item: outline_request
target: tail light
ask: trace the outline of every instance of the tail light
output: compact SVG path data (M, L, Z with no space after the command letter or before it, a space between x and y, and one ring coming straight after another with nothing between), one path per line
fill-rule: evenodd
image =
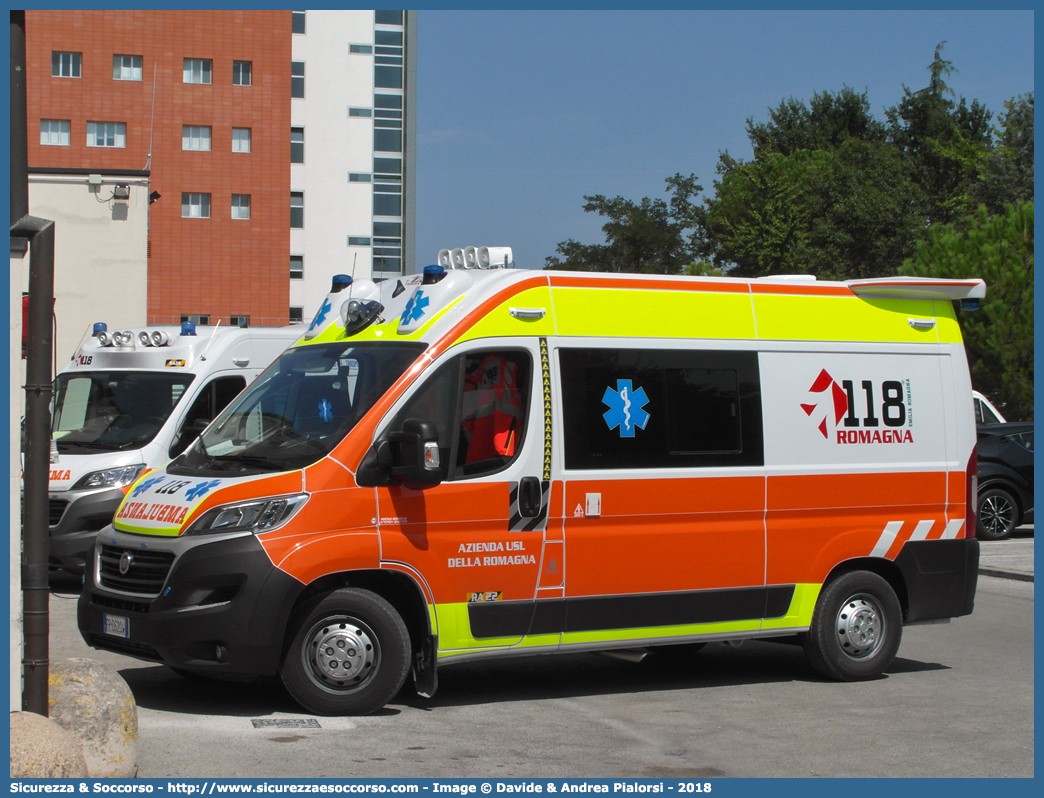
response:
M977 444L973 448L968 463L966 473L966 515L965 538L975 538L977 526L977 494L978 490L977 469Z

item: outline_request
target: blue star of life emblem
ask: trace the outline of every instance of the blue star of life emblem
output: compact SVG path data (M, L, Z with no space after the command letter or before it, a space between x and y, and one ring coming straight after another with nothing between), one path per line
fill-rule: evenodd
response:
M153 477L145 480L132 490L132 498L136 497L150 488L164 480L165 476L161 475L162 476Z
M219 480L211 480L198 483L187 491L185 495L188 500L192 501L203 496L213 488L221 484Z
M331 310L332 306L328 298L324 300L324 301L309 328L309 331L320 326L325 322L327 315Z
M332 404L325 398L318 403L319 417L324 423L328 423L333 419Z
M611 409L602 415L609 429L619 427L619 433L621 437L634 438L636 428L645 429L651 415L642 408L649 400L643 388L633 389L631 379L618 379L616 392L611 387L607 387L601 401Z
M400 323L406 324L419 319L424 315L424 310L430 303L430 299L423 295L423 291L418 290L409 300L400 319Z

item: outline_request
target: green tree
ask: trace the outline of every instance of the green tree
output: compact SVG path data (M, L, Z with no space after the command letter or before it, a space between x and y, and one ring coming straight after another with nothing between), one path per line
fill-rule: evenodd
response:
M885 142L843 135L832 149L797 149L787 153L761 148L754 162L734 164L716 185L715 196L706 200L700 230L704 254L711 256L718 265L736 264L730 275L751 276L786 273L812 273L824 279L847 279L894 274L902 259L912 253L922 225L914 211L920 194L908 176L900 155Z
M945 79L957 69L940 55L945 41L936 46L933 62L928 67L930 78L928 87L913 92L905 86L903 97L897 105L886 111L889 140L903 155L911 177L921 190L920 213L928 224L953 222L972 212L975 206L972 192L992 148L990 112L976 100L969 105L963 97L956 101Z
M602 227L607 243L587 245L571 239L557 244L558 257L546 257L545 268L584 271L677 274L695 258L690 238L699 209L692 201L703 189L696 182L695 175L684 176L677 174L666 180L670 200L643 198L639 204L621 197L607 198L603 195L585 196L584 211L600 214L608 220Z
M886 127L871 114L867 95L844 86L839 92L815 92L808 104L792 97L782 102L776 108L768 109L769 121L758 124L748 117L746 128L756 159L771 153L790 155L800 150L833 150L852 137L864 141L885 141Z
M1005 102L1005 112L998 117L999 125L995 132L997 145L986 162L979 182L973 191L973 195L978 202L986 205L991 213L1001 213L1004 204L1034 199L1034 96L1031 92Z
M987 294L980 311L959 314L974 385L995 400L1008 419L1033 420L1033 309L1034 291L1033 268L1033 201L1006 205L1002 214L991 216L984 206L961 223L934 226L900 270L902 274L925 277L954 278L980 277L987 282Z

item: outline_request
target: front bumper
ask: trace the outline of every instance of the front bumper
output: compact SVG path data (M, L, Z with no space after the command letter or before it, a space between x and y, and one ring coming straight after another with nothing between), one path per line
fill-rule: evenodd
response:
M255 536L249 534L216 539L206 537L171 538L115 532L110 528L101 533L88 563L87 580L78 603L78 624L83 639L90 646L218 677L275 675L280 663L288 616L304 585L274 567ZM126 636L107 635L104 615L126 619ZM119 574L119 559L128 555L133 559L126 574Z
M82 572L86 561L89 556L98 532L110 524L125 494L120 488L104 488L87 491L62 491L49 493L50 549L50 564L78 573Z

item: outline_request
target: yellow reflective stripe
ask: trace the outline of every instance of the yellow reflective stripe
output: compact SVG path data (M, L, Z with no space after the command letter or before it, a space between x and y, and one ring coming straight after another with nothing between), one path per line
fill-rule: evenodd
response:
M953 304L947 301L934 301L933 305L937 321L938 338L940 343L963 343L961 330L957 319Z
M929 329L916 329L908 324L908 319L932 319L935 303L915 300L897 299L864 299L856 297L754 294L754 302L759 338L773 340L887 342L910 343L938 343L936 325Z
M796 584L790 607L784 617L764 620L754 619L738 621L576 632L515 637L476 639L471 635L468 611L468 603L429 605L433 626L437 621L439 632L439 656L443 657L484 651L494 648L510 648L599 643L620 643L656 640L666 642L678 638L689 638L700 635L716 635L769 630L802 628L810 626L813 613L822 585L813 583Z
M422 326L413 332L400 335L397 331L399 323L399 316L380 324L372 324L346 339L343 327L338 316L314 338L306 340L302 338L294 346L307 346L335 341L348 341L354 342L371 341L413 341L421 339L435 323L439 321L447 312L464 299L462 295L457 297L437 312Z
M152 527L140 527L129 524L123 521L118 521L114 522L114 529L123 532L129 532L138 534L160 536L177 536L181 530L181 526L160 528Z
M645 641L655 639L667 640L673 638L706 634L719 634L739 632L753 632L761 629L761 621L757 619L752 620L668 626L643 627L627 629L564 633L562 637L562 645L599 642L624 642L634 640Z
M498 646L512 646L520 641L521 636L477 639L471 635L467 601L462 603L442 604L436 605L439 633L438 645L440 652L449 649L482 649Z
M756 339L750 293L556 287L552 289L557 326L559 336L739 339Z
M781 618L769 619L764 621L761 626L762 629L782 629L808 627L811 623L812 616L822 585L805 583L795 585L795 590L790 607L786 615Z
M492 310L468 329L455 343L459 343L477 338L519 336L553 336L555 332L555 321L550 288L543 286L527 290L515 295ZM510 313L510 308L543 308L546 312L542 319L521 319L513 317Z

